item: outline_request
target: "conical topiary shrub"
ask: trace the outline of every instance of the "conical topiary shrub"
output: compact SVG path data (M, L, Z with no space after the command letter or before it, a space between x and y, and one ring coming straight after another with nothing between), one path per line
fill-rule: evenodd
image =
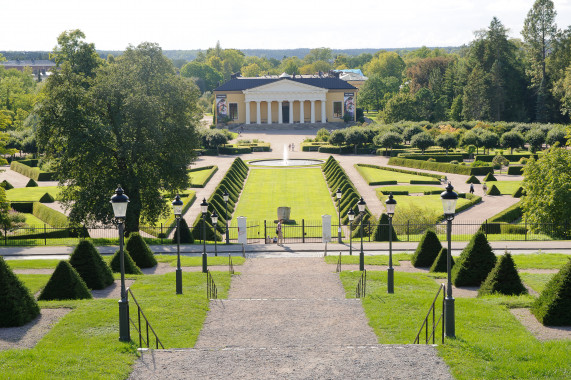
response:
M88 288L93 289L103 289L114 282L112 271L91 242L83 239L75 248L70 258L69 262L80 275L85 282Z
M467 183L475 184L479 184L481 183L476 176L472 175L471 175L466 182Z
M561 269L546 285L542 293L532 306L531 311L543 325L552 326L571 326L571 258Z
M430 272L447 272L447 258L448 252L447 248L442 248L430 268ZM455 262L452 256L451 258L451 267L452 269L455 263Z
M489 274L481 286L478 292L478 296L489 295L496 293L507 295L516 295L527 294L528 292L521 280L514 262L510 254L507 252L502 256L500 257L495 266Z
M427 230L422 237L413 256L411 260L411 264L415 267L430 267L433 263L442 248L442 246L436 234L433 230Z
M33 179L30 179L27 183L25 187L38 187L38 186L37 182Z
M500 190L495 186L497 185L492 185L487 192L487 195L496 196L502 195L501 194Z
M47 192L39 199L40 203L53 203L55 200L53 196L49 193Z
M388 215L383 213L380 217L377 225L374 231L373 238L374 241L389 241L389 219ZM396 241L398 240L393 226L391 226L390 233L392 233L392 241Z
M194 239L191 233L187 223L185 219L181 218L180 223L179 221L180 231L180 243L183 244L192 244L194 243ZM173 236L173 243L176 244L177 242L177 231L175 227L175 232Z
M194 240L203 240L203 233L205 232L207 242L208 241L214 241L215 238L218 241L222 241L221 235L218 231L214 231L211 224L207 220L206 224L206 228L204 232L203 229L204 224L202 218L203 217L199 217L195 223L192 232Z
M148 268L156 266L157 262L152 252L148 246L139 233L135 232L134 231L128 239L125 247L131 257L139 268Z
M512 195L512 197L517 198L521 198L524 194L524 192L523 187L520 186Z
M10 184L7 180L3 180L0 184L0 186L4 188L5 190L9 190L14 188L14 186Z
M37 300L61 300L84 299L91 299L92 296L87 286L77 271L66 261L61 260Z
M0 328L5 327L15 327L24 325L35 318L40 314L40 309L36 301L30 292L12 271L0 255Z
M124 257L125 273L128 274L133 274L138 275L143 274L139 268L133 260L127 251L125 249L124 253ZM120 273L120 254L118 249L112 258L110 262L110 266L113 272Z
M496 258L483 232L479 230L472 238L468 244L461 253L452 271L452 283L456 286L480 286L494 267L496 262Z
M493 174L493 173L489 172L491 173L486 174L486 175L483 180L485 182L493 181L497 181L497 180Z

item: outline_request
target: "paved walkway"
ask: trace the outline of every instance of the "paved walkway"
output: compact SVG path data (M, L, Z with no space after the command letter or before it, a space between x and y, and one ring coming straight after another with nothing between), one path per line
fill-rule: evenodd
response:
M130 379L167 378L171 379L194 378L221 379L233 378L248 379L334 379L365 378L369 379L402 378L451 379L447 365L438 356L434 347L422 345L378 345L376 336L368 323L359 300L346 298L337 274L333 272L335 266L324 264L322 259L252 259L240 268L241 275L233 280L228 299L211 301L209 313L194 349L178 350L157 350L145 353L135 366Z

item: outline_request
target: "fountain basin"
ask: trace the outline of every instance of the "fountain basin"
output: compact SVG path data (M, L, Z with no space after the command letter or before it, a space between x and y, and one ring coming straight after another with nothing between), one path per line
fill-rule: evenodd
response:
M305 166L318 165L323 163L323 160L315 159L289 159L285 160L281 159L267 159L263 160L254 160L249 162L250 165L257 166L270 166L274 167L285 166Z

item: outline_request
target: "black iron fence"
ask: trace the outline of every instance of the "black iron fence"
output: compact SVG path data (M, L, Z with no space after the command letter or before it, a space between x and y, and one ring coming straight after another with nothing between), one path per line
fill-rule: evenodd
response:
M137 308L138 323L135 323L132 318L129 317L130 322L137 332L139 339L139 347L142 348L145 344L147 348L150 348L150 341L149 336L150 336L149 332L150 330L155 339L155 346L157 350L160 345L164 350L164 347L142 310L133 293L130 288L127 288L127 298L130 294ZM143 317L145 323L146 339L143 333L141 317Z
M425 330L425 335L424 340L427 345L432 339L432 344L435 344L436 336L436 330L440 324L441 326L441 333L442 345L444 342L444 330L445 332L444 318L445 304L444 306L446 287L443 283L441 285L430 307L419 331L414 340L414 344L419 344L422 331ZM441 310L438 314L439 318L436 321L436 311L437 301L439 296L442 291L442 306ZM432 318L431 331L429 335L429 328L430 326L429 321L432 314Z
M213 299L217 299L217 287L212 276L210 271L207 271L207 299L209 300Z
M366 270L363 270L363 271L360 278L356 288L355 294L356 298L365 298L366 296L366 279L367 275L366 274Z

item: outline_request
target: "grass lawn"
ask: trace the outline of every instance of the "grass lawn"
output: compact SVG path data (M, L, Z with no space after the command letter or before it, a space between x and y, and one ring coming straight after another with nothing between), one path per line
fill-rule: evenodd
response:
M248 178L234 214L234 219L239 216L244 216L253 221L272 220L277 219L277 207L291 207L290 218L295 220L299 226L302 220L309 221L321 221L321 216L325 214L331 215L333 220L336 220L337 212L320 168L298 169L276 168L274 169L251 169Z
M432 181L436 184L441 183L437 179L430 177L397 172L362 166L356 164L356 168L363 177L367 182L369 184L381 181L395 181L398 183L410 183L411 180L422 181Z
M413 193L436 192L440 193L445 190L441 187L437 186L412 185L391 185L389 186L383 186L376 189L377 193L382 192L387 195L391 192L401 192L406 191L410 194Z
M60 260L52 259L35 259L25 260L15 259L13 260L5 260L5 261L11 269L55 269Z
M229 265L228 255L226 254L219 253L219 256L208 256L208 265L217 266L222 266ZM181 266L197 267L202 265L202 257L196 256L197 257L181 256ZM177 255L155 255L156 261L164 263L168 263L175 268L177 264ZM233 265L243 265L246 259L241 256L232 256L232 261Z
M369 256L365 255L364 258L364 265L388 265L389 255L373 255ZM342 254L341 259L342 265L359 264L359 253L358 251L351 256L343 255ZM410 261L412 257L412 254L402 253L393 253L393 266L399 266L400 264L399 260ZM337 264L339 255L329 255L325 257L325 262L329 264Z
M538 253L534 254L511 254L518 269L520 270L533 268L538 269L559 269L568 262L571 257L571 255L554 253ZM496 252L497 256L499 256L503 253Z
M49 187L33 187L17 188L11 189L6 191L7 200L11 202L28 202L39 201L42 196L46 193L49 193L57 200L59 196L60 190L57 186L51 186Z
M450 367L455 379L561 379L568 378L571 359L571 340L540 342L525 329L509 311L509 307L529 307L534 298L530 296L510 297L498 296L472 299L456 298L456 339L447 339L446 344L437 346L439 353ZM395 294L389 295L386 288L387 276L385 272L374 272L370 271L367 276L367 296L363 301L363 306L380 344L412 344L438 288L436 282L428 275L412 273L395 273ZM361 272L342 272L340 276L349 298L354 296L355 288ZM437 302L439 312L442 302Z
M519 274L523 282L528 285L534 290L539 293L541 293L548 281L552 278L554 274L536 273L526 273L524 272Z
M30 290L31 294L34 294L41 290L46 284L51 276L52 275L46 274L17 274L16 276L23 282L26 287Z
M36 217L32 214L26 213L22 213L25 217L25 223L29 226L42 226L47 223Z
M423 208L423 209L428 208L432 211L437 212L440 216L442 213L442 200L440 195L407 196L405 195L395 195L394 198L397 202L397 207L395 213L399 212L398 211L399 207L413 206ZM467 198L458 198L456 208L458 208L470 202ZM388 193L385 193L384 196L379 196L379 199L384 203L388 197Z
M512 195L521 185L521 181L488 181L490 182L486 182L488 189L493 185L495 185L500 191L502 195Z
M198 187L202 188L206 185L214 173L218 170L218 166L214 166L210 168L203 167L205 168L195 168L191 171L189 171L188 175L190 179L191 183L191 187Z

